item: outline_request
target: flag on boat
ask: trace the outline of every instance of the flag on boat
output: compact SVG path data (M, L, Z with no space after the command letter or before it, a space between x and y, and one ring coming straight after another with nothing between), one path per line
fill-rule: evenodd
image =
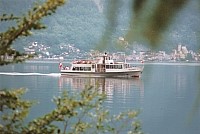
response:
M61 62L59 64L59 69L61 70L63 66Z

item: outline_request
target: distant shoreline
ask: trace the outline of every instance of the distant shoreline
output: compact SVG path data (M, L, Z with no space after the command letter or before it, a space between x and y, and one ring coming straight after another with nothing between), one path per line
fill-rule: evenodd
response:
M25 63L57 63L61 62L66 63L70 62L74 59L65 60L55 59L34 59L30 60L26 60Z
M142 63L139 61L127 61L127 63L133 64L144 65L142 64L147 65L155 65L153 64L158 65L188 65L192 66L192 65L196 66L200 66L200 62L190 61L164 61L160 62L154 61L155 62L147 61L143 63ZM24 62L27 63L54 63L58 64L59 62L66 63L71 63L74 59L63 60L55 59L35 59L31 60L28 60Z

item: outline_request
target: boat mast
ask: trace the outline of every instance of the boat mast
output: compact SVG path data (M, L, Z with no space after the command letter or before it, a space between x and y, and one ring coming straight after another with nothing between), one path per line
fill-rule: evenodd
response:
M107 55L106 51L103 57L103 72L106 72L106 67L105 62Z

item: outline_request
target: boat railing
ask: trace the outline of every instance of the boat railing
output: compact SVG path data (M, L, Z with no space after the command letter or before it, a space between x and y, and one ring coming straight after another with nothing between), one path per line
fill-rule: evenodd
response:
M94 62L90 60L76 60L78 61L74 61L73 64L92 64Z

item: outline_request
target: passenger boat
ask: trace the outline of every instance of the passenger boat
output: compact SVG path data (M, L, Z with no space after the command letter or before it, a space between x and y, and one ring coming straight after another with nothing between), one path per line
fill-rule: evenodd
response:
M63 66L61 62L59 65L61 75L75 76L84 77L140 77L143 71L144 66L132 66L128 63L124 62L118 62L112 59L110 55L109 57L106 53L104 55L97 58L93 60L79 60L73 61L70 67L66 66Z

